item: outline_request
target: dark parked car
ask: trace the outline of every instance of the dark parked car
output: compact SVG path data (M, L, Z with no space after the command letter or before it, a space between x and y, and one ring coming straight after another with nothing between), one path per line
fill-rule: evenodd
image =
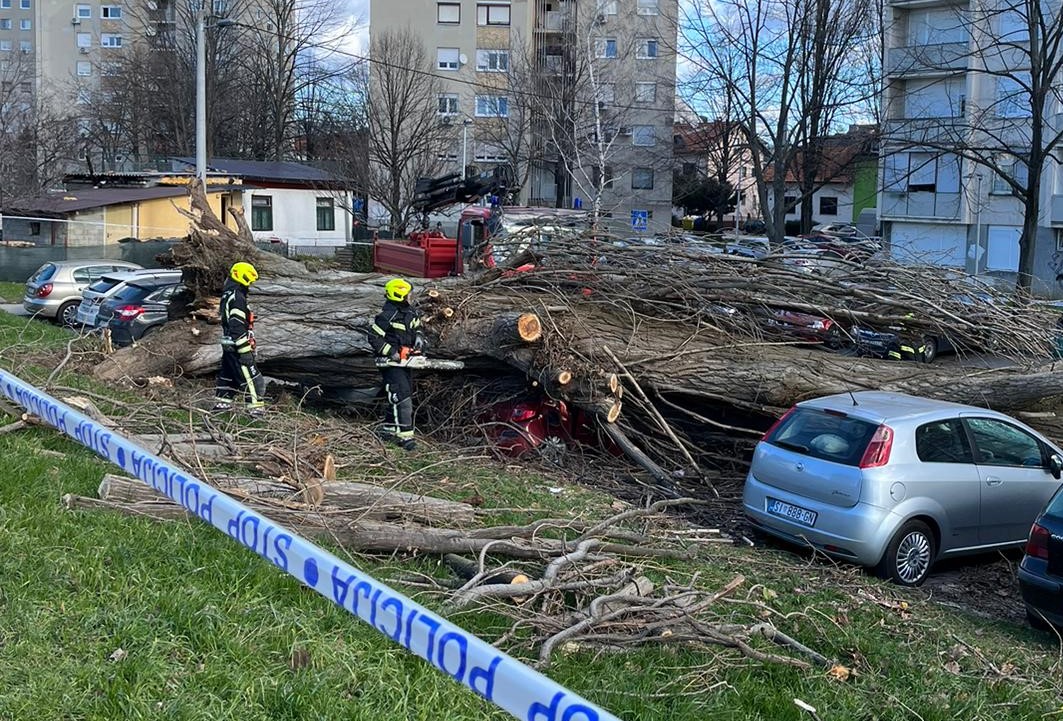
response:
M1019 583L1028 618L1034 627L1045 628L1050 624L1063 628L1063 489L1052 497L1033 524L1018 573Z
M97 327L110 329L112 344L119 346L129 345L140 339L169 320L169 310L172 299L184 288L180 283L176 283L171 279L155 279L129 282L114 294L106 299L101 306L97 320Z

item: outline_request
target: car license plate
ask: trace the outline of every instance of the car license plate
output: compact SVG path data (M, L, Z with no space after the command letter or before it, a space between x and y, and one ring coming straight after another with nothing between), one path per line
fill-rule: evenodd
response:
M768 498L766 504L766 510L770 514L789 519L806 526L813 527L817 517L817 513L774 498Z

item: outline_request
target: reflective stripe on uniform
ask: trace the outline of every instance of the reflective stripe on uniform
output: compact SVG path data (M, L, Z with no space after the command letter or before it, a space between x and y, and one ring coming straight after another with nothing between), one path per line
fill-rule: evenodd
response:
M900 349L902 353L907 353L914 354L915 352L914 348L910 346L901 345Z
M385 336L386 332L375 323L370 327L375 333L381 336Z
M391 343L385 343L381 349L381 354L385 356L390 356L392 348Z
M251 400L250 405L257 405L259 401L255 387L254 381L249 368L241 365L241 370L246 382L246 389L250 396Z
M407 330L407 326L403 323L396 322L392 322L391 327L395 329L404 331Z
M901 353L896 351L888 351L888 356L893 359L901 359Z
M415 317L411 320L410 325L411 328L416 328L420 326L421 324L421 320L419 317Z
M240 318L246 320L247 317L243 310L236 308L231 308L228 312L230 316Z

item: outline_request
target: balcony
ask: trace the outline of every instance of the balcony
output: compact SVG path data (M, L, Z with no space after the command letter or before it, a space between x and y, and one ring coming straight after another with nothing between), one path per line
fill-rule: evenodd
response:
M966 5L968 4L967 0L960 0L958 3L957 0L888 0L888 5L895 8L915 8L924 7Z
M558 11L548 11L542 12L537 16L536 25L536 31L542 33L559 33L567 30L567 24L570 14L569 10L562 10Z
M882 207L880 212L883 219L902 219L913 218L943 220L960 220L962 193L904 192L884 191L882 195Z
M943 117L939 118L898 118L886 120L883 142L926 143L960 143L966 140L968 132L967 121L962 117Z
M917 46L892 48L888 51L886 71L890 75L921 76L946 75L966 70L970 51L968 42L957 42Z

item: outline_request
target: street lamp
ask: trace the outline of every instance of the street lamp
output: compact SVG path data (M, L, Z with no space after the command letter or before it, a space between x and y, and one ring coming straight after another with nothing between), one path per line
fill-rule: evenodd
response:
M192 0L195 14L196 32L196 176L206 190L207 147L206 110L206 21L208 13L208 0ZM217 28L234 24L231 20L219 19L216 23Z
M461 173L461 177L463 181L466 176L467 160L467 139L468 129L473 121L469 118L465 118L463 121L463 143L462 150Z

